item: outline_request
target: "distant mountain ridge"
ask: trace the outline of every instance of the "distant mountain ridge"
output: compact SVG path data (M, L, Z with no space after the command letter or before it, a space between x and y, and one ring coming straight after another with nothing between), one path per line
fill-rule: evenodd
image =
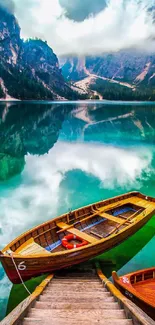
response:
M99 92L103 98L110 99L125 99L127 95L127 100L140 99L141 94L145 89L146 94L142 100L155 100L154 93L155 95L155 54L140 53L135 51L122 51L117 53L106 54L96 57L92 56L84 57L74 57L60 58L60 63L62 68L62 72L65 79L73 84L74 87L78 87L85 92L92 90ZM112 91L111 96L107 98L107 92ZM126 92L125 96L121 96L120 92ZM113 96L113 94L118 91L118 96ZM105 87L108 91L104 92ZM125 90L121 87L127 88Z
M76 81L80 80L88 75L88 72L103 77L110 79L115 80L122 82L128 82L135 85L139 83L144 82L147 84L155 84L155 54L149 55L144 53L132 52L121 52L110 54L105 54L101 56L97 57L92 56L86 57L75 57L63 59L60 58L60 60L64 77L68 80Z
M9 99L15 98L18 99L59 100L98 99L121 100L155 100L155 54L140 53L135 51L125 51L97 56L75 57L59 58L59 60L47 43L39 39L30 39L24 42L20 36L20 27L17 20L14 15L0 7L0 98Z
M0 98L5 98L9 99L11 97L19 99L76 99L76 95L66 83L62 75L57 56L53 52L53 50L49 47L47 43L39 39L23 41L20 36L20 28L18 22L13 14L9 13L0 7Z

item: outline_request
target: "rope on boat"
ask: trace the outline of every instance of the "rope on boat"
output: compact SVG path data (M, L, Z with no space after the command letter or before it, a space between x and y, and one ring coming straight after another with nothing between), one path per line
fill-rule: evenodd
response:
M25 289L28 293L30 296L31 294L31 293L25 284L19 271L16 264L12 253L10 253L11 258L16 270L19 277L21 281L21 282Z

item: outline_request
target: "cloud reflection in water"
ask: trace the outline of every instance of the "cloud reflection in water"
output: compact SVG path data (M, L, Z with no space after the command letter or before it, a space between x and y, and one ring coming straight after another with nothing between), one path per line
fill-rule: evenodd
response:
M26 166L22 175L22 184L17 186L14 190L10 191L10 195L6 197L1 196L0 201L1 208L0 213L0 226L1 230L0 241L0 245L3 246L9 241L26 229L57 215L62 196L67 198L66 204L63 208L64 212L68 210L68 204L73 207L73 202L69 202L69 189L66 182L65 189L62 190L61 185L67 173L72 171L79 170L91 177L97 178L100 182L100 186L106 189L113 188L122 187L129 191L131 187L139 188L145 173L145 177L150 174L151 169L152 155L152 150L144 147L140 147L135 150L128 148L121 148L91 143L76 143L58 142L48 154L39 157L35 156L27 156L26 161ZM96 187L93 191L99 190Z

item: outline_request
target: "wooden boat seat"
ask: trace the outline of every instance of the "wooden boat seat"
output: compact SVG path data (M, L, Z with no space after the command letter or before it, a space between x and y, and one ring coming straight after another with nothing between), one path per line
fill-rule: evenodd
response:
M146 208L146 207L148 203L148 202L146 200L135 197L130 197L130 198L122 200L119 203L115 202L114 202L105 206L105 212L107 212L109 210L121 207L126 204L132 204L136 205L140 208ZM98 207L97 210L103 210L103 209L102 205L99 209ZM155 203L154 203L152 202L148 204L151 204L151 207L152 205L152 203L155 205Z
M77 229L73 227L66 230L66 231L72 234L76 235L90 243L94 243L98 241L97 239ZM57 222L57 226L65 231L65 229L66 229L68 225L67 224L63 222L59 222L58 224Z
M33 238L32 238L28 240L15 251L16 254L19 254L24 256L25 255L50 255L52 254L35 242Z
M92 231L91 230L90 234L94 235L99 238L102 239L103 239L103 236L102 236L96 232Z
M98 215L101 217L114 222L119 223L121 224L124 219L122 220L121 218L113 216L109 214L105 213L100 213L99 211ZM132 223L132 221L125 221L128 223Z

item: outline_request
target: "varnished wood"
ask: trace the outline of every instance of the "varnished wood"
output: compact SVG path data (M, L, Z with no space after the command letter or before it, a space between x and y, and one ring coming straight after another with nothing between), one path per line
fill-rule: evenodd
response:
M52 274L50 275L48 275L46 279L42 281L42 283L34 290L30 296L23 301L7 316L1 322L0 321L1 325L16 325L21 324L22 321L27 314L30 308L33 307L34 304L53 278L54 275Z
M122 219L117 217L112 217L114 216L109 215L106 213L102 213L98 212L98 215L103 218L108 220L113 221L113 222L122 224ZM131 223L130 220L125 219L127 220L123 221L123 224L127 223L130 224Z
M96 233L93 231L91 231L90 234L94 235L101 239L103 238L100 234Z
M126 224L126 222L130 221L131 223L131 221L141 210L141 209L137 211L135 213L129 217L124 221L120 223L121 224L117 226L106 236L109 236L113 234L114 233L119 230L122 225Z
M56 232L59 234L63 232L63 231L67 231L68 230L74 226L78 223L85 222L91 219L99 214L99 211L96 212L89 216L84 218L81 220L77 222L77 221L71 225L67 226L62 229ZM60 223L57 223L58 228L60 224L60 229L61 227ZM106 209L101 209L101 212L105 210Z
M52 291L53 285L52 281L50 285L46 290L39 301L35 304L33 309L31 309L29 313L25 319L27 321L33 319L40 319L41 323L46 324L50 318L50 325L52 320L59 325L60 323L69 325L78 324L86 325L87 321L90 325L100 324L111 325L114 323L118 325L133 325L132 321L129 321L125 315L124 311L120 307L117 302L115 302L113 297L102 286L99 280L97 282L97 275L93 276L93 279L96 279L96 285L94 289L90 281L83 281L87 276L87 272L84 274L79 273L79 277L77 272L77 277L78 281L76 284L73 279L70 275L66 275L67 284L58 277L55 281L54 289Z
M94 237L90 236L83 232L78 230L79 229L76 229L72 227L73 228L69 228L68 231L69 233L73 234L90 243L95 243L97 241ZM59 227L60 227L65 230L66 230L66 224L61 222L60 224L59 222Z
M20 247L19 246L18 250L15 252L24 256L25 255L33 254L34 255L38 255L38 254L42 255L46 255L50 256L50 253L42 247L36 243L35 242L33 238L32 238L26 242Z
M87 272L80 273L76 272L77 281L69 274L65 276L65 281L62 281L62 277L53 278L53 276L49 276L34 292L34 293L18 306L2 321L2 325L36 325L40 323L43 325L63 325L64 323L68 325L74 325L78 324L87 325L103 324L108 325L154 325L151 319L137 307L121 294L114 286L103 274L101 270L97 268L98 277L103 281L97 281L97 275L91 273L93 283L89 280L86 281L87 276Z
M155 268L149 268L151 269L146 269L132 273L119 277L117 276L116 272L113 272L113 279L115 284L121 292L134 302L141 308L150 316L155 320L155 278L154 276Z
M131 317L132 320L135 325L154 325L154 321L152 318L152 316L150 317L142 310L136 304L129 300L131 298L128 296L126 297L124 291L124 295L116 283L118 277L116 273L117 272L113 272L113 277L115 285L108 279L106 277L103 273L101 269L99 264L96 264L97 268L97 273L105 288L107 288L110 293L112 294L115 299L115 301L118 301L119 303L124 309L127 316L127 317Z
M116 221L116 217L115 219L111 216L106 215L108 214L103 215L104 211L106 211L110 209L115 207L116 208L120 207L125 204L130 202L130 200L126 199L128 200L124 200L122 203L118 204L114 204L106 205L106 207L101 209L102 208L97 209L97 211L90 215L91 216L86 217L83 219L79 221L78 222L84 222L89 220L98 215L99 215L104 218L108 218L110 220L121 223L122 220L118 218L117 217L117 221ZM66 231L76 225L77 223L77 221L71 225L67 226L62 229L56 232L59 234L63 232L64 230ZM59 223L57 223L58 228L59 227ZM94 208L93 211L95 211Z
M45 231L42 232L42 235L44 235L50 232L51 231L56 229L56 227L52 227L54 228L50 228ZM36 236L35 235L34 240L38 238L39 238L40 234Z
M13 283L21 283L11 256L13 256L15 262L20 271L22 278L26 280L41 274L46 273L71 266L85 261L105 252L120 243L140 229L155 213L155 199L150 197L146 197L140 193L136 192L132 192L110 199L101 201L76 210L46 222L26 232L14 240L4 248L0 254L0 259L8 276ZM62 237L70 233L74 234L89 242L83 247L66 250L61 244ZM126 204L136 211L134 215L130 209L127 213L122 213L122 209ZM117 216L112 215L115 210L119 211ZM62 233L56 233L60 229ZM143 211L138 210L143 209Z

